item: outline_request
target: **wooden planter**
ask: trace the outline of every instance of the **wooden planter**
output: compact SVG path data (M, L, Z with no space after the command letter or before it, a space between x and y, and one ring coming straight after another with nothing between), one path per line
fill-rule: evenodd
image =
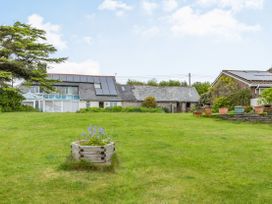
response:
M76 141L71 144L71 148L72 156L75 160L79 161L80 160L85 160L90 162L94 164L101 164L110 165L112 157L115 151L115 145L113 142L108 144L104 146L84 146L80 145L80 141Z
M262 106L255 106L254 109L255 113L260 114L262 114L264 111L264 107Z
M219 109L219 114L222 115L226 115L228 112L228 108L224 107L220 108Z

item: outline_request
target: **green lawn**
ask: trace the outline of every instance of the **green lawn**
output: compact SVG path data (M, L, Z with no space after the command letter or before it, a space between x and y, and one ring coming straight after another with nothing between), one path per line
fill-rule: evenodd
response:
M106 113L88 113L84 114L68 113L0 113L0 203L268 203L272 201L272 125L234 123L205 118L195 118L189 114ZM61 166L70 152L70 143L78 138L82 131L86 129L89 124L94 124L105 127L117 143L117 152L120 163L115 172L80 171L62 170Z

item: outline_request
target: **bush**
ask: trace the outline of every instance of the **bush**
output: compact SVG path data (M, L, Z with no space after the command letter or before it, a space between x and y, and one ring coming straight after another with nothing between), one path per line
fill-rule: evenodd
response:
M143 107L152 108L156 108L157 107L157 103L155 97L149 96L148 98L147 96L144 100L143 104L142 105Z
M251 95L251 91L248 89L242 89L238 91L237 91L232 94L228 96L228 98L230 102L230 108L233 109L235 105L236 106L249 106L250 104Z
M18 110L20 112L38 112L40 111L36 109L31 106L25 105L21 105Z
M254 109L250 106L246 106L245 108L245 112L248 113L252 112L253 110Z
M261 98L262 96L261 102L262 102L267 105L272 105L272 88L270 88L263 90L263 92L261 94Z
M219 97L215 99L213 103L213 107L212 108L213 112L218 112L219 110L219 108L227 107L228 109L230 106L230 102L228 97Z
M105 108L96 108L96 107L80 109L78 112L78 113L95 112L142 112L159 113L164 113L165 111L161 108L155 108L137 107L127 107L123 108L123 107L118 106L116 107L108 107L104 109Z
M21 104L24 98L17 89L7 87L9 88L0 88L0 108L2 112L6 112L19 111L22 105Z

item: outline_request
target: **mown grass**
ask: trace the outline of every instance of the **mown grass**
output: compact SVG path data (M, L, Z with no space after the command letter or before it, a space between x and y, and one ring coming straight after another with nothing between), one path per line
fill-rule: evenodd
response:
M272 125L241 123L235 123L206 118L195 118L187 114L131 113L19 113L0 113L0 203L270 203L272 199ZM112 171L90 171L71 169L65 162L70 153L70 143L78 138L80 134L89 124L93 124L105 127L116 142L119 165Z

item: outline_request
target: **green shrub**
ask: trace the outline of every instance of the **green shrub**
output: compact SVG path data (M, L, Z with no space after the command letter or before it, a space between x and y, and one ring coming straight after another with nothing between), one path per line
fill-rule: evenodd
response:
M229 99L230 104L229 104L231 109L233 109L235 105L236 106L249 106L250 104L251 95L251 91L248 89L243 89L239 90L228 96L228 101Z
M165 112L164 109L160 108L155 108L137 107L122 107L118 106L116 107L98 108L93 107L91 108L87 108L81 109L77 112L79 113L94 112L144 112L157 113L161 113Z
M0 88L0 107L2 112L6 112L19 111L21 107L21 104L24 98L21 94L18 89L7 87L9 88Z
M263 92L261 94L261 102L262 102L267 105L272 105L272 88L270 88L263 90Z
M145 98L143 103L142 104L143 107L152 108L156 108L157 107L157 103L155 97L151 96Z
M214 100L212 109L214 113L215 112L218 112L219 110L219 108L227 107L228 109L230 106L230 102L228 97L221 96L223 97L219 97Z
M253 110L254 109L250 106L245 106L245 112L248 113L252 112Z
M105 112L122 112L122 107L120 106L116 106L114 107L109 107L105 108Z
M25 105L21 105L18 110L20 112L38 112L40 111L36 109L31 106Z

